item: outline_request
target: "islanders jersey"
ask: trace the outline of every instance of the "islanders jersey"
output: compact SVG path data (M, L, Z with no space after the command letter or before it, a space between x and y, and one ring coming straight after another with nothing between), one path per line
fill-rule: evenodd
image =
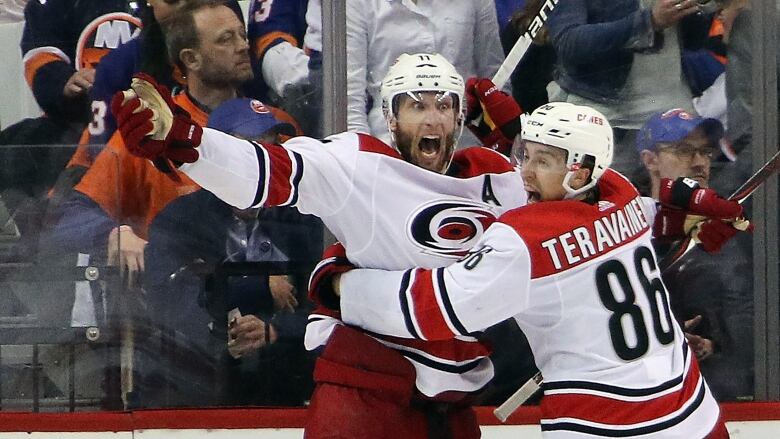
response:
M151 162L129 154L119 132L115 132L104 149L98 155L89 170L74 188L96 202L108 215L121 223L130 225L138 236L148 240L148 228L155 217L172 200L199 190L199 186L185 176L181 176L180 181L176 182L167 175L157 170ZM174 101L188 112L197 123L206 124L208 116L186 93L180 93L173 97Z
M269 84L267 83L270 79L264 77L262 65L264 57L269 49L282 42L287 42L293 47L298 48L302 47L307 28L306 15L309 0L251 0L247 23L247 36L251 46L250 50L255 77L253 93L263 99L268 99ZM292 75L303 74L300 72L288 72Z
M526 196L520 176L502 155L485 148L470 148L457 152L452 165L455 175L443 175L422 169L403 160L395 150L373 137L354 133L337 134L321 141L305 137L293 138L282 145L261 145L237 139L205 128L197 162L183 165L179 168L200 185L236 207L295 205L301 212L318 216L346 249L349 260L359 266L401 269L419 265L427 267L447 265L462 257L493 221L511 208L525 204ZM429 397L448 390L473 391L482 388L493 376L493 367L488 358L489 350L466 333L457 339L438 342L424 342L377 336L378 340L402 353L417 369L417 388ZM324 344L339 320L323 315L311 317L305 343L310 350Z
M94 68L105 54L136 37L141 29L138 2L123 0L30 0L25 9L25 25L21 41L25 77L42 109L48 113L73 117L74 109L66 101L62 93L63 86L74 72L83 68Z
M392 271L357 270L341 275L341 314L344 322L378 333L424 340L441 340L468 335L513 316L527 337L538 367L544 376L541 426L544 438L623 437L684 438L705 437L717 423L720 411L702 376L681 330L670 310L668 294L661 279L651 240L652 209L624 177L609 170L599 179L599 201L592 204L574 200L542 202L510 211L490 227L470 253L459 262L445 268Z

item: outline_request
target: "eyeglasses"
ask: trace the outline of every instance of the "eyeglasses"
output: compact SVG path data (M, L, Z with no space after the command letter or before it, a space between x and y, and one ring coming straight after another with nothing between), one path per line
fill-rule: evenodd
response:
M708 159L712 159L716 149L708 145L706 146L696 146L683 142L657 147L657 151L662 152L662 151L671 153L684 160L692 160L696 154L697 154Z

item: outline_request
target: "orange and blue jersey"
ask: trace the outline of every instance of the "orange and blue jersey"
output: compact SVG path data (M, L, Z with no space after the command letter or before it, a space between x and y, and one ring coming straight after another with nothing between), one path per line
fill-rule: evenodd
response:
M88 115L74 110L74 101L64 97L63 89L68 80L77 70L94 67L105 54L138 35L141 27L139 2L124 0L84 0L77 2L66 0L28 1L25 11L25 25L20 45L23 57L25 77L39 105L48 115L67 120L81 120ZM86 99L77 101L86 106Z

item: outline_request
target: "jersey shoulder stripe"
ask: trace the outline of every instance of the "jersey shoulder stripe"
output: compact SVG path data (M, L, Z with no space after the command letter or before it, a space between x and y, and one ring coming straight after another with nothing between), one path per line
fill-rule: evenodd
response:
M445 334L450 336L454 335L444 318L443 314L439 312L428 312L440 308L436 296L432 277L429 270L417 269L415 274L415 279L410 289L411 301L414 311L414 319L417 323L424 338L428 338L430 334Z
M369 135L361 133L357 133L359 146L359 151L379 154L403 160L403 158L399 152L379 139Z
M498 174L508 172L512 172L514 169L507 158L501 154L491 149L483 147L470 147L454 152L452 163L453 169L456 169L456 176L460 178L469 178L479 176L488 173L494 173Z
M285 148L279 145L270 144L262 145L255 142L251 142L255 148L259 173L258 181L262 183L258 185L252 206L286 206L295 205L298 200L298 189L304 173L304 161L299 153Z

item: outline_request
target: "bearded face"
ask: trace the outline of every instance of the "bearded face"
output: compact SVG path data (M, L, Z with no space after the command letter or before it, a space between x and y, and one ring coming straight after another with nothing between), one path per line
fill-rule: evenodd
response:
M423 92L409 93L398 96L397 115L390 121L390 127L395 136L397 148L405 160L415 165L434 172L441 173L446 172L452 158L456 140L455 135L458 124L457 104L456 99L450 93L432 92Z

